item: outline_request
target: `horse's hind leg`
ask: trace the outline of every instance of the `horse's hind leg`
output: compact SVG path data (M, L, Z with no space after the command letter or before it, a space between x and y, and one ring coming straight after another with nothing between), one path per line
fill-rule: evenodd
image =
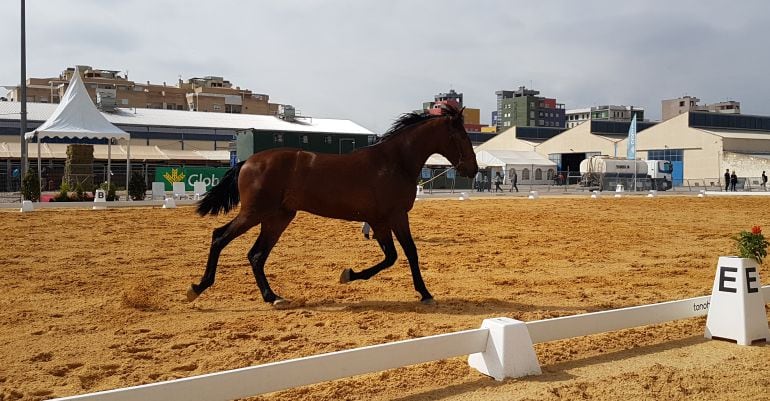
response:
M385 258L379 263L373 266L358 272L356 272L349 268L348 269L344 269L340 277L340 283L347 283L351 281L363 279L363 280L367 280L381 271L393 265L397 258L397 254L390 229L388 228L373 227L376 238L384 254Z
M210 247L210 250L205 271L201 279L199 284L192 284L187 293L187 297L188 301L193 301L204 291L214 283L218 261L221 251L234 239L246 232L259 222L251 219L239 213L239 215L228 223L214 230Z
M248 254L248 258L251 264L253 273L264 301L271 303L277 307L288 305L288 302L275 294L270 287L264 272L264 266L271 251L284 231L296 215L295 211L284 211L265 219L262 223L261 230L258 238Z

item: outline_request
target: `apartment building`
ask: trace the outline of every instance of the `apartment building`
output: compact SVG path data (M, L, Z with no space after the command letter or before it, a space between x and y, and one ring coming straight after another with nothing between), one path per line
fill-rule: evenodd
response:
M644 108L635 106L613 105L601 105L587 108L574 109L566 110L566 128L572 128L588 120L627 122L631 121L635 114L638 122L646 121L644 115Z
M85 85L90 96L100 109L108 111L116 107L198 111L243 114L277 115L279 104L269 103L269 95L256 93L236 86L222 77L210 76L189 79L185 82L180 79L173 85L152 83L148 81L144 83L129 80L127 74L120 75L120 71L94 68L90 66L79 66L75 68L67 68L58 77L42 78L27 78L27 101L33 103L58 103L63 95L76 68L80 71ZM5 98L9 101L19 101L19 86L10 88Z
M565 109L563 104L557 103L555 98L548 98L539 96L540 92L520 86L517 91L503 90L495 92L497 97L497 109L493 118L496 122L498 133L506 130L513 126L524 127L546 127L565 128Z
M706 112L728 114L741 114L740 107L740 102L734 101L729 101L719 102L711 104L699 105L700 99L693 96L684 96L679 98L662 100L662 120L665 121L669 119L688 112Z

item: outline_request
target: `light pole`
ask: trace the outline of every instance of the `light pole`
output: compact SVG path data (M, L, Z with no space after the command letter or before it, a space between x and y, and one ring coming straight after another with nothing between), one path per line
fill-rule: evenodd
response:
M20 95L21 99L20 122L20 148L21 158L20 175L22 180L27 171L28 157L25 136L27 129L27 107L26 84L26 52L25 29L25 0L21 0L21 72Z

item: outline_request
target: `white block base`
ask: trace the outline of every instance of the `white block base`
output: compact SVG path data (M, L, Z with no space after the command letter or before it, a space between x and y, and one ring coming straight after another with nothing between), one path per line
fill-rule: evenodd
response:
M749 345L754 341L761 340L770 341L770 331L765 311L765 304L761 288L758 265L753 259L734 257L719 257L717 269L712 291L706 325L705 338L715 337L734 340L741 345Z
M528 198L529 199L538 199L539 197L538 191L530 191Z
M542 374L528 330L525 323L514 319L502 317L501 318L485 319L480 327L489 329L486 350L480 353L470 354L468 361L469 365L484 374L492 377L499 381L504 379Z
M176 208L176 204L174 199L171 197L164 199L163 209L164 208Z
M591 198L593 199L597 199L601 197L601 192L599 191L592 191Z
M467 192L461 192L459 197L458 200L468 200L469 197Z
M22 205L20 211L20 212L24 213L25 212L30 212L34 211L34 207L32 202L28 200L24 200L23 202L22 200Z

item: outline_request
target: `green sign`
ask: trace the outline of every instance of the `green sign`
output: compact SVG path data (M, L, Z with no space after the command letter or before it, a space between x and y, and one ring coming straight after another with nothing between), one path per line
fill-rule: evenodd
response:
M186 191L194 191L194 183L202 181L206 184L206 191L210 190L213 186L217 185L229 168L225 167L157 167L155 174L155 182L164 182L166 191L172 191L173 187L172 183L177 182L184 182Z

